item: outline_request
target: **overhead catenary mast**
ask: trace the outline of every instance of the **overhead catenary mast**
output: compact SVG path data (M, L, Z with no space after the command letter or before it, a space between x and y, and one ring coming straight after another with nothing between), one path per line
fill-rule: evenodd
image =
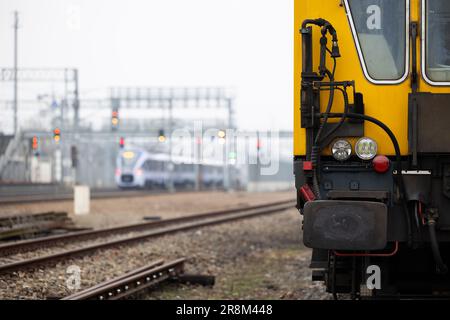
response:
M18 11L15 11L14 14L14 27L13 25L14 31L14 68L14 96L13 101L14 117L13 121L14 127L14 134L16 134L18 130L18 34L19 22Z

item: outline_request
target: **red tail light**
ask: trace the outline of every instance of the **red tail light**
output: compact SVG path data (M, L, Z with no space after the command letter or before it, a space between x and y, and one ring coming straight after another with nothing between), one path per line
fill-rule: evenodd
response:
M372 162L374 171L378 173L384 173L388 171L390 166L390 160L385 156L383 155L379 155L375 157Z
M120 169L116 169L115 171L115 175L118 176L122 175L121 174L121 170Z

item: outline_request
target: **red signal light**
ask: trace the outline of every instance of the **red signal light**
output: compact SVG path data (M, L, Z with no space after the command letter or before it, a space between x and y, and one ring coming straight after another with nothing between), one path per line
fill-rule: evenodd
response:
M390 161L386 156L382 155L379 155L375 157L372 162L374 171L378 173L384 173L388 171L390 167Z
M37 136L33 136L32 139L32 148L33 150L37 150L38 148L38 140Z
M261 140L259 139L257 139L257 144L256 142L257 150L260 150L262 146Z
M113 130L117 129L117 127L119 123L119 114L117 110L113 110L112 113L111 119L112 127Z
M53 131L53 138L56 143L59 143L61 139L60 134L61 134L61 130L59 128L55 128Z
M120 137L119 144L121 148L123 148L125 144L125 140L124 137Z

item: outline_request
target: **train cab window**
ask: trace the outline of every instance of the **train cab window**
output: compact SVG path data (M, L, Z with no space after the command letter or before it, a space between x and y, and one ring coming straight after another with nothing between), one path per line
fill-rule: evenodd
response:
M425 39L425 43L423 57L425 64L424 68L425 72L425 77L431 82L435 82L438 84L444 82L450 83L450 35L448 30L450 30L450 1L446 0L428 0L424 2L425 6L422 10L425 21L425 27L423 31L423 36Z
M138 159L140 154L133 151L125 151L122 153L121 160L121 165L123 168L132 169L133 169Z
M366 78L374 83L398 83L404 80L408 74L407 63L409 53L407 49L409 40L407 32L409 21L409 0L346 0L346 7L356 46Z

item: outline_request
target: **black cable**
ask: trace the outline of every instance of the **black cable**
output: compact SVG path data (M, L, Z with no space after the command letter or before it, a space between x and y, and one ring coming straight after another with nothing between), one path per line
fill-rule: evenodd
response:
M419 208L420 202L418 201L414 201L414 215L415 217L418 234L420 240L423 241L422 228L421 222L422 223L421 219L419 215Z
M340 120L337 124L335 128L334 128L323 137L319 142L320 144L324 143L327 139L341 127L345 121L347 117L347 114L349 110L349 103L347 91L341 88L337 87L334 89L336 89L342 92L343 93L344 105L344 111Z
M303 29L306 28L307 24L312 24L316 25L320 27L322 27L327 24L329 24L329 22L322 18L317 18L319 19L307 19L303 21L302 26Z
M311 160L313 167L313 189L314 193L318 199L321 199L321 195L319 183L318 178L318 159L320 152L320 147L319 140L323 130L327 122L328 118L327 116L320 125L314 141L313 145L311 149ZM333 85L330 87L330 91L328 103L326 110L326 114L330 113L333 104L334 96L334 92L335 86ZM332 72L330 72L327 68L326 73L330 80L331 85L334 83L334 77L336 69L336 58L333 58L334 64Z
M331 86L330 87L330 92L327 107L325 113L326 114L330 114L334 99L334 92L335 86L333 85L335 72L336 70L336 60L337 59L333 58L334 64L332 73L328 70L326 70L327 76L329 77ZM326 116L321 124L319 128L315 138L314 145L318 145L320 140L320 137L325 126L328 120L328 117Z
M314 170L313 173L313 189L314 193L318 199L321 199L320 185L318 179L318 168L317 164L318 160L318 155L320 154L321 146L322 142L326 140L332 134L344 123L346 116L345 116L348 112L348 97L343 89L334 86L332 87L342 92L344 96L344 101L346 101L345 107L344 114L337 126L329 133L312 147L311 158L313 165ZM325 126L325 121L323 123ZM331 88L326 90L332 89ZM324 89L319 89L322 90Z
M441 274L445 274L448 272L448 268L446 264L443 261L440 253L439 246L437 239L435 227L436 223L434 219L429 219L427 224L428 224L429 229L430 239L433 255L436 265L437 273Z
M337 259L336 255L332 254L333 265L332 274L332 284L333 282L332 288L332 292L333 298L334 300L338 300L338 297L336 291L336 279Z
M403 179L402 172L402 163L400 147L396 138L392 131L382 122L375 118L366 115L353 113L347 113L346 117L353 119L358 119L368 121L373 123L377 125L383 129L387 133L391 140L395 150L396 158L397 183L400 189L400 195L403 209L407 225L408 246L412 246L412 230L411 221L407 204L405 197L406 191ZM338 118L344 115L341 113L330 113L327 118ZM324 114L320 114L320 117L324 117Z
M313 24L322 27L322 39L325 39L325 50L329 52L334 62L332 73L327 69L324 62L326 61L326 51L321 58L320 74L325 73L329 78L332 85L326 110L326 114L330 114L333 103L334 95L334 77L336 69L336 58L340 56L337 44L338 40L336 31L332 25L327 20L320 18L316 19L305 19L302 24L302 29L305 29L308 24ZM311 160L313 167L313 189L316 196L320 199L321 197L320 192L320 188L318 180L318 160L320 152L320 146L319 141L324 128L328 120L327 116L320 125L311 147ZM332 50L329 50L326 46L326 33L329 32L332 37ZM319 110L320 112L320 105Z

